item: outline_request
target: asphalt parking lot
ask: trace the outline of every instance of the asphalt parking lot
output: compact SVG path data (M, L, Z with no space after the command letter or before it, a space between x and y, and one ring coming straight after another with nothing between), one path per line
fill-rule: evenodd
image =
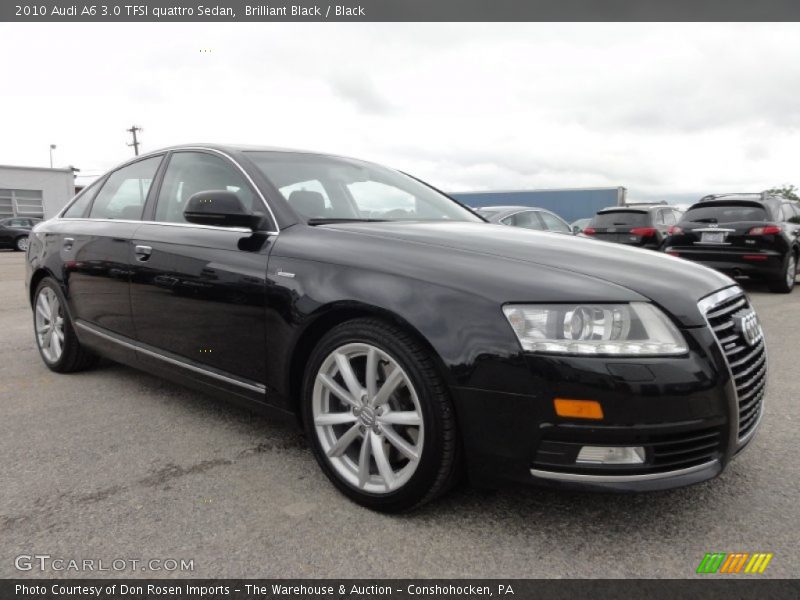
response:
M0 573L0 577L43 576L39 571L19 572L13 565L18 554L43 554L70 559L193 559L193 572L121 572L124 576L280 577L689 577L706 552L774 552L766 577L795 577L800 567L800 463L797 459L800 421L800 351L800 288L790 296L769 294L760 286L747 286L766 330L770 359L767 411L756 439L719 479L689 488L642 495L609 495L562 493L524 487L485 493L463 485L445 498L408 516L384 516L361 508L338 494L319 470L301 435L290 424L277 423L113 362L80 374L56 375L43 366L34 344L30 312L23 287L23 254L0 251ZM45 576L88 576L104 574L46 571Z

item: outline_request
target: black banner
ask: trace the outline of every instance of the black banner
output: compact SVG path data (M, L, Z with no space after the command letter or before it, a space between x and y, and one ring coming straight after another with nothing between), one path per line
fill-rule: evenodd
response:
M4 0L0 5L0 21L21 22L103 22L137 21L144 22L168 21L199 22L208 21L231 22L262 21L280 22L317 21L393 22L436 21L459 22L547 21L600 22L639 21L661 22L750 21L800 21L800 3L795 0L426 0L336 0L332 2L312 0L124 0L91 2L87 0Z
M800 580L722 579L684 580L530 580L508 579L458 580L351 580L329 579L289 580L124 580L109 579L89 580L0 580L0 597L4 600L14 599L59 600L85 600L89 598L104 600L213 600L222 599L245 600L277 599L366 598L405 600L425 598L539 598L551 600L574 600L635 599L660 600L723 599L728 600L766 598L771 600L796 599L800 594Z

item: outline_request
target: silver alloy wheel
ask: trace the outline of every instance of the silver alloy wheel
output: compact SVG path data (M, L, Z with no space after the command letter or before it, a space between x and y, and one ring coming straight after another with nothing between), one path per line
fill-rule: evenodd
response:
M35 311L35 325L38 344L46 360L50 363L54 363L58 361L63 351L64 341L64 322L63 311L58 297L50 287L43 287L38 294Z
M394 358L379 348L365 343L349 343L338 348L326 357L317 373L312 394L312 413L316 435L329 463L342 478L357 489L372 493L383 494L395 491L407 483L419 465L424 441L424 426L419 399L410 379Z
M788 263L786 275L786 283L789 288L793 287L795 282L797 266L797 261L794 254L791 252L788 259Z
M17 249L21 251L27 251L29 243L29 238L27 237L22 237L17 240L16 245Z

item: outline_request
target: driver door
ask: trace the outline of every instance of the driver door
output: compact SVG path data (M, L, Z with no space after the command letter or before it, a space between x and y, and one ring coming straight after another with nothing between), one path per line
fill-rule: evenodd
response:
M152 217L137 230L133 245L134 256L131 289L132 314L137 338L144 350L142 358L156 366L166 363L221 382L253 391L263 389L266 361L265 302L267 261L274 235L240 228L199 225L186 222L183 214L188 198L199 191L224 190L235 192L246 208L264 212L262 201L237 165L226 157L207 151L177 151L171 153L154 205L147 205Z

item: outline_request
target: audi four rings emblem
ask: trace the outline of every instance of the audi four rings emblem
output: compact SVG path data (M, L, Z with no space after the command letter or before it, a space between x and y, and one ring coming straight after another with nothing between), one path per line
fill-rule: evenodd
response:
M735 317L736 328L745 340L750 346L754 346L762 337L762 330L756 314L753 311L739 312Z

